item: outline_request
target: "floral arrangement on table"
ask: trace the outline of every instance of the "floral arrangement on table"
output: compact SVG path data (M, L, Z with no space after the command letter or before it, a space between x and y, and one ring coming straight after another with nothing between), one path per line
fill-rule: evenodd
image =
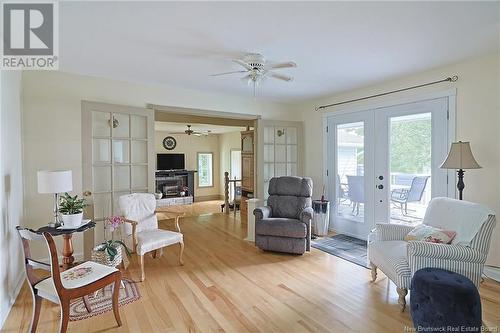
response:
M92 252L92 260L108 266L116 267L122 260L122 246L125 250L127 256L131 257L131 251L125 244L122 240L118 240L114 239L115 232L119 232L121 226L124 222L122 216L112 216L105 219L104 230L105 241L94 248ZM111 232L111 240L108 240L106 236L106 230L108 226Z

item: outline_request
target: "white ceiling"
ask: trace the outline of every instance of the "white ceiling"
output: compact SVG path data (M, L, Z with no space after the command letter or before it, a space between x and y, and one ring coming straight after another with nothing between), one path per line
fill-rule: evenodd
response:
M190 123L192 131L204 132L211 131L211 134L219 134L244 131L246 127L226 126L220 125L202 124ZM184 132L187 128L186 124L184 123L167 122L155 121L155 131L178 132Z
M286 74L293 75L295 80L287 83L269 78L258 93L260 99L291 101L331 94L399 76L432 68L500 48L500 2L244 2L138 2L61 2L60 7L60 69L64 71L128 81L169 85L252 97L251 89L241 82L238 75L211 78L210 74L241 69L229 60L249 52L260 52L271 61L295 61L299 68L282 70Z

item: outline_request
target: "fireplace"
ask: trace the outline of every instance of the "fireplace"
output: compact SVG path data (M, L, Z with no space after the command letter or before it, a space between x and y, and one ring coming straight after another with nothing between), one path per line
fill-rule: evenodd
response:
M179 197L186 196L192 196L194 199L194 171L157 171L155 175L156 183L156 193L163 193L163 198Z

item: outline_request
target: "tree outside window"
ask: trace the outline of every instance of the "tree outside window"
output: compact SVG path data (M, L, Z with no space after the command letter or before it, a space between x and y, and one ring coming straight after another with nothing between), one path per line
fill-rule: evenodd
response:
M213 187L213 153L198 153L198 168L197 172L198 176L198 187Z

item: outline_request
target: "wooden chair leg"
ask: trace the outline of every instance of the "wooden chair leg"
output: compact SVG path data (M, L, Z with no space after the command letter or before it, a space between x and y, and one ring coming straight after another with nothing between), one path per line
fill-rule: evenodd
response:
M60 328L59 332L62 333L66 333L68 325L69 319L69 314L70 300L63 299L65 300L62 300L60 305L61 309Z
M179 244L180 244L179 255L179 263L181 266L184 265L183 258L182 259L184 248L184 244L182 240Z
M141 276L140 280L141 282L144 281L145 277L144 268L144 255L138 255L139 263L141 272Z
M122 324L119 312L119 297L121 278L121 274L117 274L117 278L114 283L113 288L113 296L112 303L115 319L119 327L123 325Z
M401 288L397 287L397 292L399 296L398 302L401 307L401 312L404 312L405 310L406 304L406 300L405 298L408 292L408 289L404 288Z
M83 301L86 309L88 313L91 313L92 311L91 306L89 301L88 296L83 296Z
M372 279L371 282L375 282L377 277L377 266L372 263L370 263L371 269L371 275Z
M38 295L34 295L33 300L33 310L31 324L30 332L32 333L36 332L36 330L38 323L41 309L42 301L43 299L39 296Z

